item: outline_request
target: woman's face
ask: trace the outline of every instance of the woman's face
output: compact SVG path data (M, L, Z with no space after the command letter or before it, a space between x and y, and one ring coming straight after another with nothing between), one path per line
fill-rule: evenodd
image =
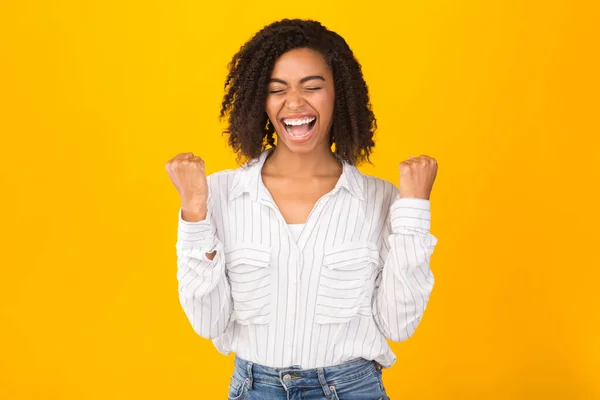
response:
M321 53L305 48L291 50L283 54L275 63L269 84L266 105L266 111L278 135L278 146L283 145L293 152L306 153L323 146L329 148L329 132L332 124L334 103L334 85L332 73Z

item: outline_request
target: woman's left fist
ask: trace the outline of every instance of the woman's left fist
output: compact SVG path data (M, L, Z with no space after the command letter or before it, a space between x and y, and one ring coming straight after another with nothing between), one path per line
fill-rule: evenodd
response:
M400 176L400 198L419 198L429 200L431 192L436 176L438 167L435 159L426 155L421 155L417 157L412 156L399 164Z

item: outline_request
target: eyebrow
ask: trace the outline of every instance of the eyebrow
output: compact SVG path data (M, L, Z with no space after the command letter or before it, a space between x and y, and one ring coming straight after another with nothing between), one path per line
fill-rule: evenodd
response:
M304 83L307 81L312 80L316 80L314 79L325 81L325 78L319 75L311 75L313 76L308 76L301 79L299 83ZM271 78L268 83L280 83L285 85L289 84L285 81L277 78Z

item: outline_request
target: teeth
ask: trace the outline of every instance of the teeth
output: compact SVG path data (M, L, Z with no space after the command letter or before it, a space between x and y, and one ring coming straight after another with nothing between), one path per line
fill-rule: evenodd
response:
M286 125L290 125L297 126L309 123L315 120L317 118L313 117L305 117L307 118L295 119L283 119L283 121Z

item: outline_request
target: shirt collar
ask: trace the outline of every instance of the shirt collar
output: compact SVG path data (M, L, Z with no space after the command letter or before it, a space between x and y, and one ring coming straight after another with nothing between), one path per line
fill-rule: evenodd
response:
M260 198L269 198L268 192L263 183L261 177L261 170L269 154L274 148L270 148L265 150L256 158L249 161L239 168L229 191L230 202L246 191L255 201ZM343 169L342 173L334 189L343 188L362 201L366 200L365 199L363 188L363 178L361 172L354 166L346 162L342 161Z

